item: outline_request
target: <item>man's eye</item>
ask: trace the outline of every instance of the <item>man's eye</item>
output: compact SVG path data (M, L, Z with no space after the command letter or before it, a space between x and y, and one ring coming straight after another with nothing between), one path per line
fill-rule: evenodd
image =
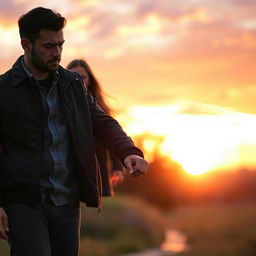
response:
M46 44L45 46L44 44L45 48L52 48L54 46L50 44Z

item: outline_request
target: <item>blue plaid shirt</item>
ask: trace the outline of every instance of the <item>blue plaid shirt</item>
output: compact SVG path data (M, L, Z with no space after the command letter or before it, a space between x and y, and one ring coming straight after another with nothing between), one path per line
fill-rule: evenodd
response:
M58 72L55 72L51 77L45 80L36 81L42 100L44 112L44 139L42 159L42 165L40 181L41 196L44 201L48 196L56 206L77 202L78 200L78 186L77 181L74 175L74 170L71 152L70 151L70 138L68 128L62 109L58 91L58 86L62 86L58 82ZM35 80L28 70L23 66L30 78Z

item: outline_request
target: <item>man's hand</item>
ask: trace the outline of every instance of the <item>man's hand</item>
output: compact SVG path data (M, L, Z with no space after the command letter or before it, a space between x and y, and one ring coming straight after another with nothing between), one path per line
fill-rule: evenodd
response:
M0 208L0 239L4 239L6 240L8 239L7 232L9 231L8 222L8 218L6 213L3 208Z
M141 157L137 155L129 155L124 159L124 163L129 172L130 175L134 177L141 176L139 175L146 174L148 168L148 164L146 160Z

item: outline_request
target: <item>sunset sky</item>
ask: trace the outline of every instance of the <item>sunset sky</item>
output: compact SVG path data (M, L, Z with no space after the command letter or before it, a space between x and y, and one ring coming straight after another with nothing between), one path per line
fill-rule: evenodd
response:
M65 32L65 43L62 61L63 67L74 58L83 58L87 59L109 97L109 102L118 112L117 117L130 135L151 134L150 138L145 141L145 150L148 154L156 145L157 141L161 152L168 155L181 164L187 171L195 174L222 167L256 166L256 63L256 0L138 0L134 1L122 0L60 0L48 1L12 0L0 0L0 23L1 73L8 69L22 52L20 45L17 24L18 17L34 7L41 6L55 9L67 18L68 22ZM162 136L164 140L157 140Z

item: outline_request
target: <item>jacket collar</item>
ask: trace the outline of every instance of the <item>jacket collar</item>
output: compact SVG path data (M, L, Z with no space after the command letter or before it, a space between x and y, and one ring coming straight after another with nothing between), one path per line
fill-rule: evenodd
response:
M60 65L58 70L59 72L60 82L63 86L63 88L67 88L68 87L74 82L80 82L83 86L83 82L82 79L79 74L73 71L68 70L64 68L61 66Z
M20 85L25 79L34 79L32 74L24 67L23 60L23 56L24 55L20 56L14 64L12 68L13 78L13 86L16 87ZM80 80L81 82L81 77L75 72L70 71L65 69L61 66L59 66L59 67L55 74L55 79L60 79L61 82L64 86L65 87L71 84L71 82L78 81Z
M20 56L12 67L13 81L13 86L15 87L17 86L26 79L30 78L29 77L28 73L25 71L22 65L22 62L23 56Z

